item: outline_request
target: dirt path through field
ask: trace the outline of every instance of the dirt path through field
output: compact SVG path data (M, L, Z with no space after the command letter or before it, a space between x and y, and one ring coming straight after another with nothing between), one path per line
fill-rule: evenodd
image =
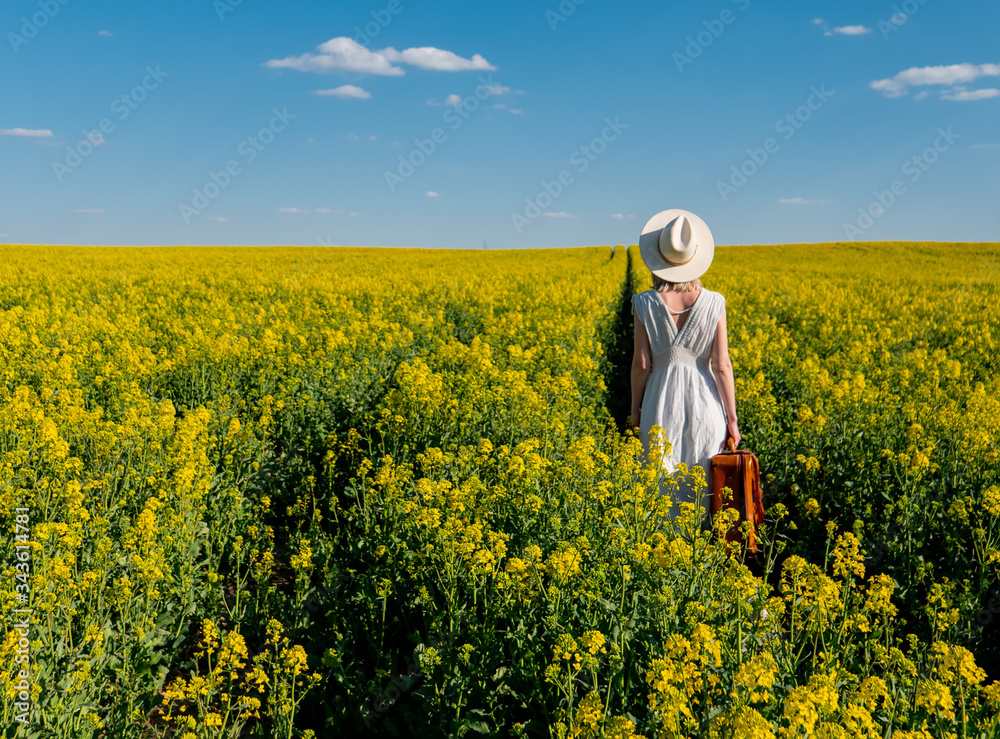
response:
M626 275L621 298L619 315L616 322L616 327L611 336L606 351L608 366L605 379L608 394L606 403L607 409L616 422L619 432L623 434L627 427L631 404L630 369L633 346L633 317L631 303L633 287L630 250L625 246L615 249L615 259L624 258L626 262L625 271Z

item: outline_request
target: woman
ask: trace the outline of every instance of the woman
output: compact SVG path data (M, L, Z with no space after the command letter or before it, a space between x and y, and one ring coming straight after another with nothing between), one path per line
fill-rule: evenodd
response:
M739 444L741 436L738 428L732 365L729 358L724 296L704 288L698 278L708 270L714 255L714 240L706 224L693 213L675 209L658 213L645 225L640 238L640 253L653 275L654 289L633 296L635 344L632 368L632 426L639 428L647 456L651 447L650 429L655 425L662 426L664 439L672 444L672 453L663 457L666 474L673 475L679 463L702 467L708 478L712 456L723 450L728 437ZM683 479L670 518L678 516L680 502L692 502L706 509L710 501L697 495Z

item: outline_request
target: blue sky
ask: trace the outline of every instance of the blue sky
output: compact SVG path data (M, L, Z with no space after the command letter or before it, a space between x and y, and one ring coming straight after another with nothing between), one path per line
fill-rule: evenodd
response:
M1000 241L1000 51L996 42L1000 7L994 0L774 2L735 0L689 3L580 1L508 2L184 0L126 3L97 0L5 0L0 28L0 242L129 245L212 244L313 244L467 248L559 247L635 243L645 220L667 207L692 210L706 220L719 244L900 240Z

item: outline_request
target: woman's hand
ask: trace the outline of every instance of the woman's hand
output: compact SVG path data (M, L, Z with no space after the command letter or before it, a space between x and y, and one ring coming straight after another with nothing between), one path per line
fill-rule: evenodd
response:
M727 422L727 440L730 438L734 439L734 445L738 447L742 438L738 428L738 423L735 419ZM726 442L724 442L725 447Z

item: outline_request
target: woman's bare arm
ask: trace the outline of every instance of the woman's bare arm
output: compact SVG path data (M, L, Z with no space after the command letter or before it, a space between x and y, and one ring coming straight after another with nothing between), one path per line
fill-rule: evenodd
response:
M733 367L729 356L726 312L724 308L718 324L712 350L712 368L719 393L723 403L727 421L727 436L733 438L738 446L741 439L738 427Z
M644 325L633 307L634 333L634 351L631 372L631 420L633 427L640 427L640 409L642 402L646 383L651 370L651 351L649 338Z

